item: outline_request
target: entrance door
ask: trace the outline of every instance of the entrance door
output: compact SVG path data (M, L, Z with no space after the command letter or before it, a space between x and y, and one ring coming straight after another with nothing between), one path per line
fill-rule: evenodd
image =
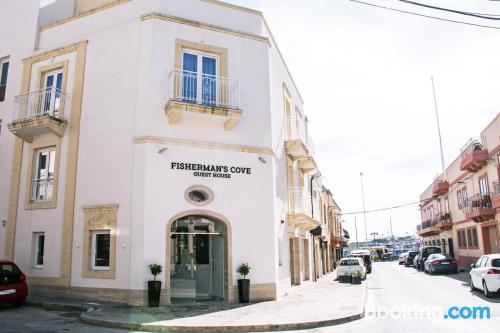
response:
M220 223L204 217L192 216L187 218L180 219L173 223L171 234L171 257L170 286L172 302L185 302L215 300L219 301L224 298L224 271L225 227Z
M454 251L453 238L448 238L448 242L449 254L452 258L455 258L454 253Z
M500 247L498 243L498 228L495 224L495 226L491 226L487 228L487 232L489 239L490 248L490 252L488 253L499 253L500 251Z

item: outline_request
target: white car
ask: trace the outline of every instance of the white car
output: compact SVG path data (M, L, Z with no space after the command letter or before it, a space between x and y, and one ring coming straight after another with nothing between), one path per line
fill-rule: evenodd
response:
M409 252L404 252L399 255L399 265L401 265L405 264L406 258L407 257Z
M479 289L483 291L485 296L489 298L493 297L493 293L500 292L500 254L488 254L480 257L477 262L471 265L470 278L470 284L471 290L475 290Z
M360 273L363 280L366 279L366 268L363 262L363 258L351 257L346 258L342 258L339 263L337 267L337 280L341 276L351 276L358 272Z

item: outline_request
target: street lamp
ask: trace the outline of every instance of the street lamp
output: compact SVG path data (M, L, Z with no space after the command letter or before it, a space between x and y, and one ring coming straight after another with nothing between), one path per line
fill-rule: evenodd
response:
M363 178L363 174L364 173L360 172L361 185L362 195L363 214L364 219L365 233L366 247L368 242L367 232L366 215L365 204L364 193Z

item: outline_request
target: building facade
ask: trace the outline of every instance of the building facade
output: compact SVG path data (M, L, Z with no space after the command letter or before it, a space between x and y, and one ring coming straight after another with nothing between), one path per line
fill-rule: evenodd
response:
M237 299L237 266L242 263L250 264L251 299L276 299L292 286L312 280L333 269L342 243L340 209L321 182L301 97L261 12L212 0L44 0L10 1L0 3L0 63L1 73L0 90L0 258L14 259L27 274L32 291L97 299L101 298L143 304L149 274L147 264L162 264L162 303L208 299L233 300Z
M499 226L500 210L500 190L499 186L500 172L499 160L500 150L500 115L498 114L481 133L479 138L470 140L462 149L460 155L448 166L443 174L439 175L420 197L422 222L417 228L417 232L424 239L424 245L440 246L443 253L449 254L457 259L460 268L466 269L483 254L500 253L500 231Z

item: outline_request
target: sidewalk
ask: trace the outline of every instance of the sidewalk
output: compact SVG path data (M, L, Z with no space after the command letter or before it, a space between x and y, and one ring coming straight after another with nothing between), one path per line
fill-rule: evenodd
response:
M362 318L364 314L364 307L366 295L367 280L360 285L341 284L334 280L336 274L332 273L315 282L291 289L285 296L276 301L261 302L247 305L226 303L206 305L180 306L176 305L156 308L136 307L131 307L123 305L102 305L82 314L80 318L85 323L102 326L135 330L158 332L250 332L305 329L339 324Z

